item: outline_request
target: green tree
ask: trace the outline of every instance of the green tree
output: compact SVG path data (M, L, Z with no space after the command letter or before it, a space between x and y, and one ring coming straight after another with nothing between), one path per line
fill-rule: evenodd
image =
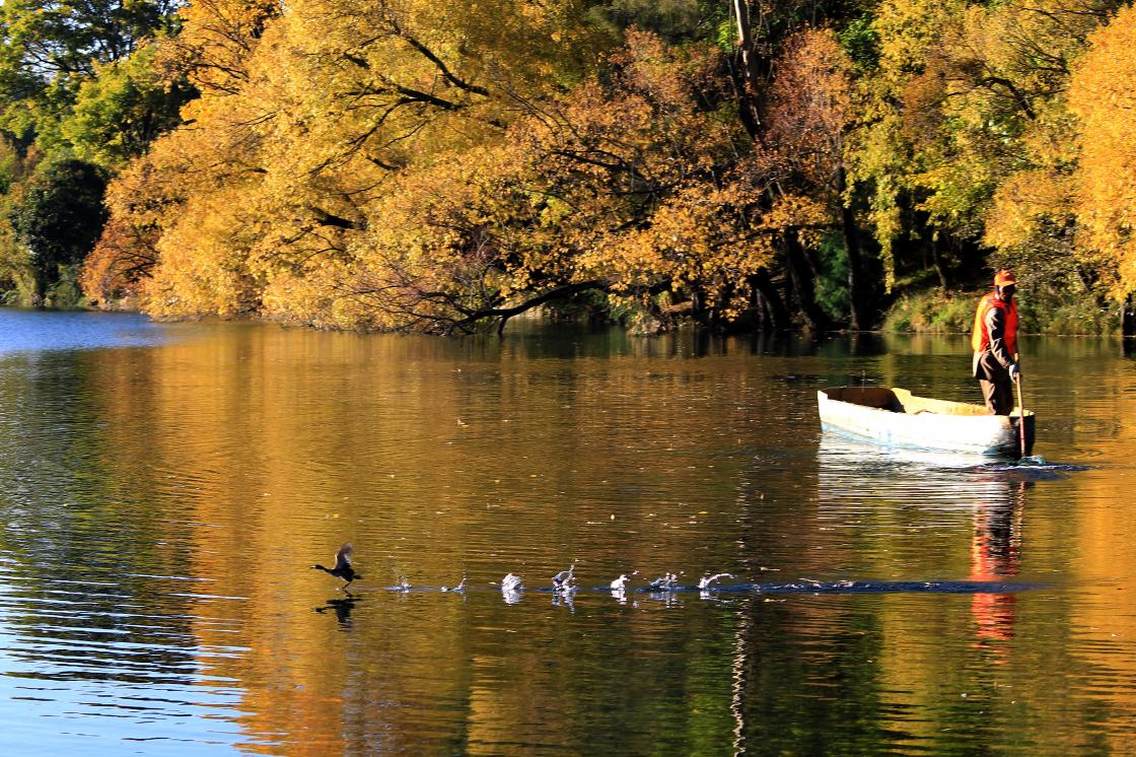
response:
M5 0L0 6L0 126L26 139L66 113L81 83L95 76L99 65L123 59L135 51L143 39L171 26L176 0Z
M20 203L10 211L10 220L17 239L28 248L35 281L33 305L42 306L48 287L59 279L61 266L72 266L81 262L99 237L107 217L103 201L108 175L100 166L77 160L65 160L49 165L31 181Z
M96 77L86 81L80 86L72 112L60 123L59 132L77 157L113 170L144 153L154 138L180 124L179 108L195 95L195 91L182 76L168 82L155 64L156 46L151 45L140 49L128 58L98 66Z

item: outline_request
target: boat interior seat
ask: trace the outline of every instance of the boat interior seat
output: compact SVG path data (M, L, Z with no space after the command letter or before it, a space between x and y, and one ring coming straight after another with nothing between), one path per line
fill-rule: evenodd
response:
M915 396L908 390L900 388L868 387L840 387L826 390L827 395L832 399L868 407L886 410L892 412L916 415L927 413L939 415L972 416L984 416L990 413L984 406ZM1018 415L1020 411L1016 411L1011 415Z
M828 396L832 399L868 407L887 410L891 412L903 413L907 410L899 397L891 389L878 387L842 387L827 390Z

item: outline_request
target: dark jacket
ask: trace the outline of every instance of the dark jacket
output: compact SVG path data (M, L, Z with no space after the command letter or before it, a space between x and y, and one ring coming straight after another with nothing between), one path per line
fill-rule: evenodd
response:
M972 362L973 377L991 381L1008 380L1008 368L1016 362L1016 356L1009 354L1005 341L1006 316L1001 308L990 307L985 315L985 324L990 340L989 349L974 352Z

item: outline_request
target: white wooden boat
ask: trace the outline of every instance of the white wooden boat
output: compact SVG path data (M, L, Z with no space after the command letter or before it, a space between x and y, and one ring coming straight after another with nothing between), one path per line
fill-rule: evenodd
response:
M1019 432L1020 408L1015 408L1010 416L991 415L984 406L919 397L904 389L872 387L835 387L818 391L818 406L822 428L846 433L885 445L991 456L1016 458L1021 456ZM1025 415L1026 456L1033 452L1035 415L1028 409Z

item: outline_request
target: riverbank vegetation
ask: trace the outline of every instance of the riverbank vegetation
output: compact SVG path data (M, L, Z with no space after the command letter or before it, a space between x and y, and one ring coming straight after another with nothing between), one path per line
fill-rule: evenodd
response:
M618 316L655 330L689 318L718 328L873 328L886 320L892 327L938 328L967 319L976 292L996 267L1014 266L1036 331L1090 319L1088 330L1136 329L1131 306L1136 277L1136 9L1118 0L1038 0L1034 2L767 0L458 0L441 6L416 0L302 0L94 1L20 0L0 5L0 285L9 301L60 306L82 293L101 307L136 306L157 317L256 316L321 327L456 332L498 326L534 308L605 318Z

